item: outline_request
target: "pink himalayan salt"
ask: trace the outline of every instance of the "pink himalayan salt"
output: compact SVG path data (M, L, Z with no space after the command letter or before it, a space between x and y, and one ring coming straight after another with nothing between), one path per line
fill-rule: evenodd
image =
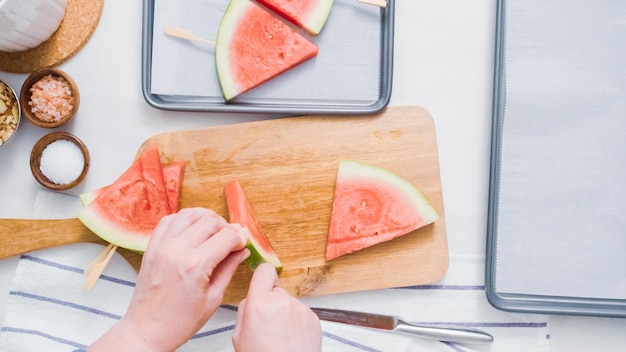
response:
M40 120L46 122L55 122L65 118L70 114L73 108L74 99L72 95L72 91L69 83L64 78L51 75L46 75L34 84L29 90L32 94L31 99L28 104L31 106L31 112Z

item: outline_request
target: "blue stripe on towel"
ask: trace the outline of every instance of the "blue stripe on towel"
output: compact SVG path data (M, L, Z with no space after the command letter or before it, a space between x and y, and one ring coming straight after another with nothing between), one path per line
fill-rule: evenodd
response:
M21 255L20 259L22 259L41 264L48 266L53 267L67 271L78 273L82 274L84 272L83 269L78 268L61 264L36 257L35 257L31 255Z
M372 348L333 334L327 332L323 332L323 336L346 345L356 348L363 351L372 352L380 352L379 350ZM207 337L235 330L235 325L230 325L215 329L206 331L195 334L191 339L198 339Z
M479 328L486 328L490 327L497 328L543 328L547 327L547 322L413 322L413 323L422 325L437 326L461 326Z
M59 305L80 310L86 312L92 313L97 315L114 319L119 320L121 316L99 310L82 305L66 301L55 299L48 297L32 294L26 292L18 291L10 291L8 295L20 296L26 298Z
M336 335L323 331L322 333L324 337L326 337L333 340L344 344L364 351L373 352L382 352L378 350L368 346L363 345L353 341L347 339L340 336Z
M416 285L414 286L398 287L398 289L404 289L427 290L440 290L461 291L470 291L474 290L479 291L485 291L485 285Z
M1 327L0 331L4 333L13 333L31 335L39 336L52 341L63 344L78 348L85 348L86 346L82 344L72 341L44 333L40 331L27 329L7 327Z
M82 274L84 273L84 270L79 268L74 267L43 259L30 255L23 255L19 258L40 264L71 272ZM113 277L105 275L101 275L99 279L131 287L135 286L134 282Z
M135 283L130 281L117 278L105 275L100 275L99 279L102 280L108 281L110 282L119 284L131 287L135 287Z
M457 352L463 352L468 351L455 343L445 341L441 341L441 343L449 347L450 347L451 350Z

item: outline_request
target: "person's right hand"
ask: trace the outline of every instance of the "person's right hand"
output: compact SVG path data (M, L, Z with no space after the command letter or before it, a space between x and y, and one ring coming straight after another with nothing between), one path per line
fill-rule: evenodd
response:
M308 307L279 287L278 277L274 267L268 264L261 264L256 269L251 280L247 297L239 305L235 328L232 339L235 350L239 352L285 351L316 352L321 351L322 338L320 320Z
M164 217L153 232L147 249L144 255L136 286L127 312L116 324L88 348L89 352L104 351L174 351L191 338L196 331L212 316L221 303L226 289L238 266L250 253L245 247L247 238L238 232L239 226L229 224L220 216L211 210L200 208L186 208L175 214Z

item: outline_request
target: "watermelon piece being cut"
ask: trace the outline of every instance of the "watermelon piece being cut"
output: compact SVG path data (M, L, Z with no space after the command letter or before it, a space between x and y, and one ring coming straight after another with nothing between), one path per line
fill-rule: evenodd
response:
M165 188L169 206L172 213L177 213L180 208L180 200L181 198L184 175L185 161L178 161L162 167Z
M248 0L231 0L219 26L215 49L217 73L224 99L228 101L253 88L317 55L319 48L260 6Z
M304 29L313 35L318 35L325 23L329 15L333 4L333 0L258 0L258 2L276 12L289 21Z
M163 166L163 174L169 206L172 213L176 213L180 208L180 199L182 192L182 184L184 176L185 161L179 161ZM82 205L86 206L105 190L110 186L105 186L93 191L78 195Z
M342 160L339 164L332 208L326 253L326 260L330 260L395 238L411 232L436 221L439 217L436 211L417 188L401 177L385 169L354 161Z
M155 145L146 149L118 179L108 186L79 213L78 217L82 223L100 237L110 243L129 249L142 252L146 249L151 233L162 217L171 214L162 168L159 151Z
M246 246L250 251L250 256L246 259L245 263L253 270L262 263L268 263L274 266L279 273L282 268L282 265L269 240L261 228L239 182L234 181L227 184L224 189L228 210L230 222L240 224L248 234L248 241Z

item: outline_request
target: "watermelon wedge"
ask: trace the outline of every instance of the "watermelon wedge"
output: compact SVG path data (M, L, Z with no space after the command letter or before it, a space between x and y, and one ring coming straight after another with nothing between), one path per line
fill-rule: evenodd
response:
M239 182L234 181L227 184L224 189L228 210L230 222L240 224L248 234L248 241L246 246L250 251L250 255L245 262L253 271L259 264L267 262L274 266L279 273L282 268L282 265L269 240L262 230L257 220Z
M258 2L279 14L289 21L304 29L312 35L317 35L323 27L329 15L333 4L333 0L258 0Z
M182 192L182 185L184 174L185 161L179 161L163 166L163 174L169 206L172 213L176 213L180 208L180 199ZM93 191L78 195L82 205L86 206L90 203L100 194L110 186L105 186Z
M332 208L326 252L326 260L331 260L340 256L393 239L435 222L439 217L436 211L417 188L401 177L387 170L370 165L354 161L342 160L339 164Z
M219 26L215 49L217 73L224 99L228 101L249 90L317 55L319 48L260 6L248 0L231 0Z
M129 249L142 252L146 249L151 233L162 217L172 213L169 205L158 148L153 146L146 149L120 177L105 189L80 212L78 217L82 223L96 234L108 242Z
M177 213L180 208L180 201L184 176L185 161L178 161L162 167L163 175L168 204L172 213Z

